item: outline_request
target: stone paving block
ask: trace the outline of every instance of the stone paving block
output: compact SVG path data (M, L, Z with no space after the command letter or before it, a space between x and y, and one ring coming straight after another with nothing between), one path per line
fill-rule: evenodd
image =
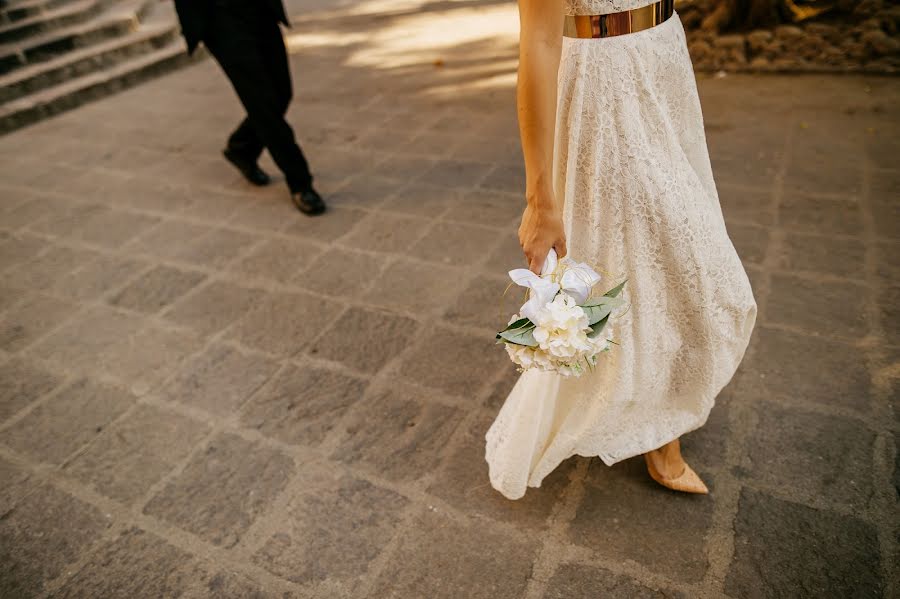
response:
M44 295L38 294L23 294L24 298L0 316L0 348L7 351L16 352L27 346L78 312L78 308L73 304Z
M69 579L54 597L77 599L86 599L90 597L109 599L130 599L136 597L178 597L187 596L196 580L203 574L190 554L176 548L154 535L137 528L130 528L99 549L89 562Z
M124 285L138 273L146 269L147 263L139 260L115 256L101 255L60 279L53 287L53 292L76 300L87 300L92 301Z
M260 290L243 287L220 281L213 282L194 292L174 305L164 313L164 317L180 325L190 327L204 335L211 335L220 331L234 322L249 311L251 307L261 302L265 296Z
M861 210L858 202L851 200L825 199L800 195L795 192L786 192L780 204L778 215L778 223L789 230L802 232L859 236L863 233Z
M410 502L404 497L363 480L352 478L330 468L323 468L303 472L303 488L290 501L287 517L280 524L279 531L269 538L253 558L258 565L289 581L304 584L325 581L341 584L342 588L351 589L369 569L370 563L379 555L395 534L403 511Z
M747 457L752 466L747 474L752 479L774 487L778 487L791 480L791 495L802 498L826 498L857 510L865 509L873 493L873 457L876 434L861 423L849 419L823 415L786 408L768 402L757 405L758 423L748 443Z
M12 463L0 457L0 480L3 484L0 488L0 522L19 503L27 497L30 491L34 490L34 486L30 484L30 475L27 471Z
M765 259L770 240L770 232L768 228L759 226L739 224L729 224L727 228L729 236L733 243L741 259L745 263L762 263Z
M354 251L333 248L325 251L316 258L309 268L296 276L293 281L307 289L320 293L353 299L361 299L364 292L380 273L384 259L373 255Z
M840 161L829 160L827 166L810 159L808 153L800 156L796 155L791 160L784 178L784 184L785 190L797 189L809 193L822 193L835 194L851 197L861 193L863 170L860 164L849 161L845 155Z
M187 217L199 219L207 223L217 223L226 221L239 211L246 209L248 198L244 195L225 193L220 189L213 190L196 184L186 183L177 184L177 189L185 189L185 204L180 213Z
M462 138L452 149L451 154L454 158L469 160L481 160L488 164L503 164L513 166L523 163L523 158L517 124L515 122L511 128L511 134L498 134L492 131L487 135L481 130L478 135ZM516 190L524 194L524 180L522 181L523 188Z
M776 259L777 268L789 271L801 271L857 279L865 279L866 246L857 239L793 233L789 233L784 237Z
M786 324L801 327L811 332L827 336L839 336L854 340L865 336L870 329L865 308L872 293L864 284L823 282L815 281L786 274L774 273L770 279L770 291L767 299L766 320L771 323ZM840 315L835 315L835 306L846 306Z
M775 178L777 170L777 161L772 155L761 155L752 149L748 154L746 147L742 147L737 138L731 134L728 146L711 143L709 147L712 169L717 183L729 183L746 186L763 188L771 186Z
M162 398L202 409L219 416L227 416L242 406L252 394L268 381L278 369L278 365L272 360L257 355L245 354L235 349L222 345L214 345L205 350L202 354L184 364L175 378L168 383L160 393Z
M229 330L227 337L246 345L270 353L285 356L292 356L307 348L316 337L343 309L342 305L305 293L273 293L266 296Z
M2 244L0 244L0 272L10 268L31 260L46 248L46 242L40 239L26 234L27 235L5 235ZM0 217L0 226L4 221Z
M762 226L770 226L774 224L774 211L772 197L773 192L770 186L756 188L736 187L724 185L720 185L717 190L724 217L729 224L733 222L743 222L755 224Z
M61 368L78 372L96 372L102 369L103 358L113 346L125 342L144 328L145 320L141 317L121 313L111 308L95 307L82 312L33 346L30 350L38 357L51 362Z
M54 246L39 256L7 272L4 276L4 281L8 284L25 289L38 290L49 290L62 278L83 265L89 263L98 256L95 252L57 246Z
M492 274L505 276L511 270L517 268L525 268L527 265L522 248L517 237L515 229L511 229L508 233L498 233L499 240L497 246L492 252L481 269Z
M749 489L742 489L738 512L734 522L735 542L734 556L727 575L725 590L731 597L797 599L827 597L881 597L884 589L880 574L878 541L876 531L868 524L854 517L806 507L771 497Z
M900 255L900 242L888 241L882 241L875 244L874 248L877 276L882 279L881 284L887 286L900 286L900 261L891 259L896 256Z
M518 372L518 367L509 360L498 368L503 371L503 375L495 385L491 393L484 401L484 406L491 414L495 414L500 409L520 377L522 373Z
M35 365L20 359L13 359L0 365L0 424L20 410L54 389L62 381L61 377Z
M116 378L129 386L134 394L143 395L158 386L171 374L175 367L200 348L201 340L192 333L170 330L153 324L128 337L123 336L100 355L99 366L101 371Z
M265 435L286 443L315 446L319 444L338 423L349 407L361 399L367 383L363 380L333 371L306 366L300 367L291 365L279 373L277 377L254 397L242 414L241 421L245 426L258 430Z
M402 151L405 153L420 156L425 156L437 159L443 158L452 157L454 153L454 148L460 143L460 138L453 132L435 132L425 131L416 135L410 140L402 144Z
M43 404L36 407L14 426L0 433L0 442L16 451L45 462L60 464L70 455L99 434L105 427L128 409L134 403L134 397L122 390L108 385L96 383L86 379L82 379L67 386Z
M123 289L110 300L110 304L129 309L154 314L178 299L200 284L206 277L203 273L183 270L171 267L160 265L141 275Z
M159 222L158 218L126 212L119 210L111 210L94 215L79 231L77 237L85 242L109 248L117 248L132 240Z
M228 225L244 229L248 228L265 233L277 232L282 230L292 221L303 216L298 212L283 189L277 189L277 195L274 187L270 187L266 196L260 197L246 196L227 220ZM261 191L255 188L251 191L255 195Z
M442 309L449 303L455 302L456 298L461 291L460 287L461 270L434 264L423 264L402 259L391 264L378 279L367 295L369 302L376 305L418 313L431 313Z
M23 502L0 520L0 596L21 599L42 596L47 585L65 572L66 567L87 551L109 525L109 519L98 510L44 483L28 496L28 501Z
M885 334L890 342L894 342L900 338L900 285L891 285L881 290L879 294L877 303L880 321Z
M510 316L516 312L525 300L517 287L510 287L510 279L501 277L479 275L469 283L468 287L458 297L454 305L450 306L444 315L445 319L451 322L472 326L479 326L491 330L499 331L505 327Z
M35 224L46 218L56 215L70 207L70 202L59 198L40 196L21 204L17 207L4 213L0 222L5 229L16 230Z
M406 357L400 369L400 374L413 381L427 381L439 389L471 400L509 359L505 351L495 344L495 340L492 335L476 336L449 330L440 332L440 343L435 343L433 339L425 340L418 345L417 349Z
M367 216L367 212L352 208L335 207L328 209L327 218L297 218L294 223L284 229L284 233L297 236L307 240L323 242L331 242L349 233L353 227Z
M726 463L726 445L732 433L729 417L731 394L731 387L727 387L716 399L716 403L703 426L680 437L682 452L688 462L699 471L724 467Z
M454 188L465 189L475 188L486 179L486 178L495 169L492 165L474 161L450 160L442 160L427 170L421 178L422 181L427 181L433 184Z
M543 599L597 599L601 598L620 599L689 599L682 593L663 588L653 588L623 575L617 574L600 567L576 564L562 564L547 584Z
M57 212L48 215L30 226L30 230L47 235L77 240L79 232L95 218L111 211L109 207L101 204L73 202L69 201Z
M326 200L329 205L342 206L351 206L370 209L383 205L385 201L394 196L402 186L402 182L389 176L381 176L361 175L349 179L341 186L327 194Z
M398 187L392 197L385 202L380 208L381 210L433 219L438 218L442 215L456 210L461 196L461 192L445 187L436 186L423 182Z
M496 165L492 169L481 182L480 185L485 188L513 193L520 193L524 194L525 186L525 172L523 163L514 165Z
M404 535L395 554L382 572L371 595L380 599L407 599L411 597L427 597L431 599L519 599L525 596L525 590L532 571L537 543L523 541L502 532L483 522L464 523L452 520L438 512L428 512L417 517Z
M754 401L758 397L791 399L796 398L819 403L856 409L862 412L868 412L872 396L872 384L864 355L857 349L847 345L810 336L756 326L752 354L742 363L734 384L736 395L741 401L748 400Z
M428 473L441 461L441 453L463 418L461 410L432 401L422 395L423 391L393 383L388 388L380 389L360 404L344 430L344 440L332 457L348 464L354 464L385 478L398 481L415 480Z
M498 232L494 229L478 226L447 223L438 223L429 230L428 234L412 247L410 254L421 259L456 266L472 266L482 261L485 256L498 242Z
M143 509L146 514L157 517L197 535L216 546L233 547L250 526L270 505L285 486L294 469L293 461L281 453L230 434L222 434L215 438L204 451L194 456L183 471L166 485Z
M363 308L352 307L346 312L311 346L309 353L317 357L339 362L355 370L374 374L404 349L419 332L419 324L411 319Z
M204 596L214 599L291 599L296 596L290 593L276 594L264 590L262 585L234 572L226 570L221 570L201 581L204 583L201 592Z
M433 178L425 175L437 163L434 159L422 156L414 156L406 154L395 154L388 157L378 165L378 172L388 174L392 177L404 181L415 181L418 183L428 183L435 185L439 183Z
M650 478L643 460L638 457L607 468L598 460L592 460L585 482L585 492L569 530L569 536L575 543L591 549L608 560L632 560L655 572L675 580L697 582L703 578L708 567L705 539L711 525L715 499L715 481L708 476L703 477L713 493L707 496L693 496L665 490Z
M492 414L482 416L466 429L458 442L458 446L446 460L429 487L427 492L446 501L465 514L479 514L492 519L506 521L518 528L543 528L552 511L562 499L562 494L569 482L569 477L576 461L567 460L543 481L540 488L529 488L524 498L511 502L492 488L489 481L488 466L485 460L485 435L493 420ZM433 459L434 468L439 464L438 459Z
M152 406L141 405L123 420L115 423L108 428L82 453L66 467L67 472L72 476L92 486L105 495L129 505L148 492L154 484L175 467L210 430L207 425L182 415L164 411Z
M216 229L193 241L184 248L173 255L174 259L209 268L218 269L223 268L256 242L257 238L245 233L228 229Z
M124 247L129 253L144 254L159 259L171 259L180 253L186 251L197 240L212 230L212 227L176 220L164 220Z
M872 207L873 221L876 234L881 237L892 239L896 239L900 238L900 225L897 224L900 219L900 208L896 199L892 199L872 201Z
M230 270L250 277L270 280L282 283L295 278L299 272L309 265L322 251L322 247L316 244L300 240L278 238L264 241L231 266Z
M483 225L498 228L501 232L495 233L496 239L516 231L525 206L525 201L521 195L491 191L476 190L460 192L458 202L453 203L449 211L444 215L443 219L449 221Z
M414 217L386 214L372 214L357 226L352 233L342 240L342 244L355 248L371 251L400 253L407 252L423 234L429 225L429 221Z

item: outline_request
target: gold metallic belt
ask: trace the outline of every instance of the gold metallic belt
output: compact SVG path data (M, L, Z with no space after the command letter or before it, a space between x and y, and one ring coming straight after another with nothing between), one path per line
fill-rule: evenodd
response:
M672 16L674 9L674 0L661 0L653 4L626 11L600 15L566 15L563 34L566 37L579 38L604 38L628 34L646 30L662 23Z

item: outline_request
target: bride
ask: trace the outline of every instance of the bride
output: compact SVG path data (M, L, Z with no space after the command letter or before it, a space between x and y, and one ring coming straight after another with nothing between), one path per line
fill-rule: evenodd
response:
M491 484L508 498L517 499L571 455L597 456L608 465L644 453L650 477L668 488L691 493L707 493L707 487L681 456L678 437L703 425L720 390L729 382L742 358L755 322L756 306L747 276L726 231L710 166L697 90L682 26L670 0L647 5L647 0L518 0L521 23L518 110L525 165L527 201L518 235L530 268L539 273L551 248L612 275L625 279L629 311L613 323L616 345L594 371L576 379L532 370L521 375L486 437Z

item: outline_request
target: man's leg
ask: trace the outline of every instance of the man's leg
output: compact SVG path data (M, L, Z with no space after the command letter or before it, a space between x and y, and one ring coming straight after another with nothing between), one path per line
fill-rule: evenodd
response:
M261 48L259 27L223 10L217 10L205 41L207 46L227 75L247 112L249 122L257 136L269 150L275 162L284 173L292 192L306 191L311 187L311 178L305 158L295 140L293 132L283 117L284 101L278 92L278 83L273 80L265 63L266 57Z
M248 162L255 163L259 158L264 147L263 143L257 135L250 121L249 117L245 117L228 139L226 150L235 155Z

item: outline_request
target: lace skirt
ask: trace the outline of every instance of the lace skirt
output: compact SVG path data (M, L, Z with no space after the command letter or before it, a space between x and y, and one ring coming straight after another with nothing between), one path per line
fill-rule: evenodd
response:
M677 14L659 26L638 33L603 39L564 39L560 70L555 165L556 201L563 201L570 256L608 274L599 285L605 289L627 278L626 295L631 309L613 322L613 337L617 344L594 371L577 379L533 371L522 374L487 435L486 455L492 485L511 500L523 496L527 486L539 486L543 478L571 455L597 456L608 465L653 450L704 424L719 392L729 382L744 355L756 318L756 305L746 274L727 233L711 171L696 85L681 23Z

